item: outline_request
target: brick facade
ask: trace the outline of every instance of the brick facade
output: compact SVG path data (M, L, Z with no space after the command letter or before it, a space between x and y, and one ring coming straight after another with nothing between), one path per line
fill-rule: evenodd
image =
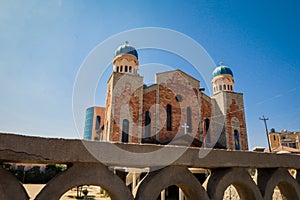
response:
M202 92L200 96L201 106L201 114L202 118L201 123L202 123L202 127L200 131L202 134L201 140L204 141L205 141L206 138L209 131L209 127L208 122L210 123L211 122L212 110L212 106L210 97L209 97L203 93Z
M169 71L156 74L156 83L149 86L144 85L142 76L137 73L139 63L137 53L134 49L126 44L121 47L120 52L124 52L123 50L130 49L128 53L117 53L113 61L114 68L111 76L108 81L106 98L106 106L103 139L105 141L137 143L146 142L154 142L162 144L170 144L212 147L219 146L220 148L235 149L248 149L245 115L244 111L243 94L234 92L233 87L234 81L232 73L229 68L221 67L224 70L214 72L213 82L214 90L214 94L210 97L206 95L200 87L200 81L180 70ZM223 74L225 68L230 74ZM235 148L235 142L241 147ZM237 135L238 141L234 137L235 132ZM128 130L128 135L124 134Z
M248 149L248 144L246 134L246 125L244 113L244 108L237 104L237 100L233 98L232 97L231 102L227 110L227 121L226 119L228 134L229 149L235 149L234 138L233 133L234 135L234 125L232 124L232 120L234 117L238 119L240 125L239 128L239 137L240 141L241 149L245 150Z
M108 92L107 102L111 102L111 106L108 106L106 110L106 117L108 126L106 129L107 141L122 141L122 127L124 119L129 121L129 133L128 142L138 143L139 126L141 126L139 118L140 118L140 112L143 99L142 92L142 83L143 77L129 74L122 74L114 72L108 82L109 87Z
M219 139L219 143L227 148L232 150L236 149L234 143L234 132L237 131L239 139L239 144L240 148L238 149L244 150L248 149L248 145L246 129L243 94L233 92L223 91L215 94L211 97L214 101L213 116L214 116L213 133L217 135Z
M156 85L152 85L152 86L145 88L143 94L143 116L142 116L143 138L145 138L150 137L147 135L146 134L146 112L149 112L150 122L150 124L148 125L150 129L150 134L149 134L151 138L155 139L156 137L157 129L156 131L157 117L157 105L156 107L157 100L158 86Z
M200 82L194 78L179 70L166 72L157 74L157 83L150 86L142 85L144 78L138 75L124 74L114 72L108 82L106 117L107 124L106 133L108 141L122 141L122 120L129 119L129 138L128 142L139 143L146 139L156 140L161 143L167 144L173 139L184 135L186 130L187 135L200 141L209 142L216 141L225 148L235 150L234 141L232 119L238 120L239 126L238 130L239 136L240 149L247 149L248 147L244 109L243 100L243 94L225 91L215 94L212 98L203 93L200 89ZM171 105L171 131L167 127L167 105ZM148 115L148 125L148 129L146 126L146 115ZM190 126L187 130L182 126L186 124ZM215 134L214 132L222 130L222 134ZM190 119L186 116L190 108ZM223 128L217 127L221 124L225 124ZM186 144L186 141L181 142Z

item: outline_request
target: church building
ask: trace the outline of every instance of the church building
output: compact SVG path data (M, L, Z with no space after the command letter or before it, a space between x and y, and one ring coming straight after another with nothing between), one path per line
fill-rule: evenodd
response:
M242 93L235 92L234 87L235 80L232 72L230 68L221 64L212 73L212 81L213 95L209 96L204 93L204 89L200 87L200 81L181 70L176 70L168 71L156 74L156 83L148 86L143 83L143 76L138 75L139 65L139 59L137 50L127 43L117 48L113 61L113 70L107 84L106 101L106 107L99 107L95 106L87 109L85 122L84 139L89 140L130 143L150 143L166 145L182 145L211 148L218 148L234 150L247 150L248 146L244 108L244 102Z

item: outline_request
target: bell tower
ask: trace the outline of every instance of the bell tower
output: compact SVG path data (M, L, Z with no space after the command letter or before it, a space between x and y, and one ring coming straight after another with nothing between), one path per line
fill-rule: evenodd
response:
M137 50L126 42L117 48L112 62L113 66L113 71L108 81L107 87L105 121L106 119L104 134L105 132L104 140L108 141L136 143L141 142L141 137L142 131L141 126L142 121L143 91L143 77L138 75L138 69L139 63Z
M218 138L218 143L227 149L236 150L248 150L248 144L246 128L245 112L243 94L234 91L234 81L233 74L230 68L221 63L213 72L212 86L214 92L212 97L213 111L214 120L213 121L213 127L215 138Z
M119 46L115 52L115 56L112 63L113 63L113 71L119 73L124 73L137 75L139 63L138 59L138 55L136 50L134 47L130 46L128 42L126 41L124 45Z
M227 91L234 92L234 81L233 74L230 68L226 66L225 67L221 61L220 64L213 72L213 77L212 82L213 90L214 94L215 94L221 91Z

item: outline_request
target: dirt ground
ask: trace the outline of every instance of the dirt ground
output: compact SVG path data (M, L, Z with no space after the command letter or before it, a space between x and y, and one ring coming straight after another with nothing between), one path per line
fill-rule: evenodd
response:
M104 196L100 194L100 187L96 186L85 186L82 188L87 188L89 192L87 198L84 199L87 200L110 200L110 198L108 197L102 197ZM45 185L43 184L23 184L24 187L28 193L30 197L30 200L33 200L36 196L41 190ZM72 188L74 189L70 190L63 195L60 199L61 200L68 200L77 199L75 198L76 194L76 188ZM237 200L241 199L238 197L237 191L233 190L230 192L227 190L226 191L223 199L225 200L229 199L233 200ZM281 195L279 190L275 190L273 196L273 200L282 200ZM229 193L231 194L230 196Z
M110 200L110 198L108 197L104 197L104 195L100 194L100 187L96 186L85 186L82 188L86 188L89 192L87 196L86 200ZM36 196L41 190L45 185L43 184L23 184L23 185L27 192L30 198L30 200L33 200ZM66 200L77 199L75 198L77 191L76 193L76 188L72 188L74 189L70 190L63 195L60 199L61 200Z

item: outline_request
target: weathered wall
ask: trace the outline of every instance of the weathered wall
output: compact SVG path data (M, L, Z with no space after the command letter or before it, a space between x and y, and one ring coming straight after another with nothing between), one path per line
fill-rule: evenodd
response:
M159 139L162 141L166 141L170 140L176 136L182 135L185 133L185 129L181 126L188 122L187 117L187 108L189 107L191 110L191 121L190 126L187 133L193 137L200 139L199 128L201 113L200 106L201 108L201 103L198 96L198 91L200 86L200 82L192 77L179 70L157 74L157 83L159 86L159 105L165 110L160 110L160 112L166 112L166 108L168 104L172 106L172 130L167 130L167 125L168 124L164 123L166 118L164 113L159 113L160 120L159 121L165 124L160 124L161 130L159 133Z
M126 144L108 143L74 140L56 139L24 136L0 133L0 162L45 163L63 163L68 165L67 170L53 178L36 197L37 200L55 200L68 190L79 185L98 185L104 188L109 194L112 200L128 200L139 199L156 200L160 191L172 185L178 185L189 200L207 199L222 200L226 190L231 184L235 187L241 199L251 200L256 199L272 199L275 187L279 188L284 199L291 200L300 199L300 155L281 155L270 153L262 153L194 148L188 148L172 146ZM121 179L108 168L109 166L141 168L148 167L150 172L137 188L136 198L132 195L129 189ZM14 176L0 167L0 198L4 200L19 199L29 199L23 187ZM200 167L210 171L210 176L206 178L205 182L202 186L192 173L191 167L195 169ZM184 153L168 165L162 165L166 159L182 152ZM252 180L247 168L257 168L257 181ZM288 169L297 169L296 177L291 176ZM158 156L147 156L156 151L160 151ZM115 149L123 149L123 154Z
M208 133L211 132L210 129L210 125L212 118L212 106L210 97L209 97L205 94L201 92L200 94L201 108L202 126L201 128L202 138L199 138L203 141L205 141L206 138ZM204 121L209 120L209 124L204 123L206 122ZM204 145L205 147L205 144Z
M196 148L188 148L179 146L165 145L133 144L110 143L106 142L98 142L70 139L61 139L49 138L33 137L10 134L0 133L0 160L5 161L28 163L64 163L83 162L96 163L100 161L106 165L119 165L129 167L139 167L160 166L169 157L179 154L179 158L173 161L172 165L200 167L208 168L225 167L265 168L287 168L300 169L300 160L298 155L286 155L270 153L260 153L244 151L236 151ZM149 155L144 153L156 152L162 149L164 151L159 151L158 157L157 154ZM123 154L115 150L124 149ZM199 155L207 155L204 157L199 157ZM130 154L130 152L135 152L135 154Z
M113 73L109 81L108 86L109 84L107 102L112 102L107 106L106 114L106 118L108 126L105 129L108 136L108 141L112 141L116 142L118 141L122 141L122 128L123 120L127 119L129 122L129 142L138 143L138 135L142 133L140 129L141 125L141 116L143 97L143 88L142 90L143 82L143 77L136 75L129 74Z
M239 134L239 139L240 149L244 150L248 150L248 142L246 129L246 125L244 105L243 94L239 93L227 92L223 92L215 93L212 97L213 107L213 113L214 119L213 123L212 137L219 137L219 142L226 146L227 149L233 150L235 149L234 140L234 130L237 130ZM232 124L235 120L238 125Z
M150 126L150 137L153 137L155 140L157 131L156 129L157 127L157 117L156 117L158 113L157 114L158 105L156 105L157 101L158 89L158 85L154 84L156 85L153 85L144 89L143 94L143 111L142 120L143 134L143 138L147 138L145 129L148 127L146 127L145 116L147 111L150 112L150 120L151 118L150 125L147 126Z

